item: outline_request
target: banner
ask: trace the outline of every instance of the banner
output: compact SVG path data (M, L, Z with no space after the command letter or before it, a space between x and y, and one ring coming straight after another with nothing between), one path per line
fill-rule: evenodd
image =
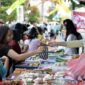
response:
M56 0L56 8L47 14L49 14L49 16L57 11L64 10L62 11L66 11L65 12L67 15L70 13L70 9L69 8L64 2L65 1L60 0ZM63 13L63 12L62 12L62 13Z
M7 11L6 9L6 12L9 16L17 7L18 6L25 2L27 0L16 0L10 7Z
M76 25L78 29L85 29L85 12L79 12L73 11L72 14L72 19L73 21Z

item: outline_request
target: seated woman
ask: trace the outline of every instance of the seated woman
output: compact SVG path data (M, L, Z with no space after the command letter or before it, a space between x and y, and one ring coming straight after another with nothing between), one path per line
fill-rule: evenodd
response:
M40 47L37 49L33 51L29 52L29 51L25 53L21 54L19 54L12 49L8 46L9 41L12 40L12 35L13 35L11 31L8 26L0 26L0 57L5 56L3 55L7 56L7 57L12 59L16 61L20 61L24 60L29 57L39 53L43 51L43 49L44 48Z
M37 49L40 45L40 40L36 39L38 38L38 33L36 29L36 28L33 27L30 31L28 35L29 37L29 39L24 41L24 44L28 46L28 51L33 51Z

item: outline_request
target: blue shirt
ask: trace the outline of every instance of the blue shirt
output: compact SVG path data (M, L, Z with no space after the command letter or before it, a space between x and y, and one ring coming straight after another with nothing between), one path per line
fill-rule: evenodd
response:
M0 61L0 79L2 80L6 79L7 70L5 69L3 65L1 59Z

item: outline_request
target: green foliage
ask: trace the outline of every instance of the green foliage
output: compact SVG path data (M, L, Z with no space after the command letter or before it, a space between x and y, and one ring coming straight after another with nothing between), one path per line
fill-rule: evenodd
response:
M7 15L6 10L17 0L0 0L0 19L3 19L6 23L6 21L10 21L8 22L15 20L16 18L16 10L15 10L10 14L12 15ZM29 9L30 10L32 10L31 14L28 15L27 13L26 15L28 18L30 22L37 21L38 21L39 16L39 12L37 8L36 7L30 8L29 6ZM28 8L26 9L24 10L27 10Z
M16 19L16 9L11 15L7 15L6 10L17 0L0 0L0 19L2 19L6 22L7 21L11 21Z
M54 14L51 15L47 17L48 19L48 21L52 21L52 20L54 16Z
M37 7L33 6L35 7L31 7L28 9L32 11L31 12L30 14L27 14L28 20L30 22L38 22L39 20L39 16L40 18L39 13L39 9L38 11Z
M9 6L10 5L17 0L0 0L1 4L1 5L5 6Z
M37 12L33 13L32 13L28 16L29 22L38 22L39 13Z

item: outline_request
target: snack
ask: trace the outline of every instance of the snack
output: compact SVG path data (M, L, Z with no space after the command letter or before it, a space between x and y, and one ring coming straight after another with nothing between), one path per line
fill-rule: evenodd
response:
M53 78L54 80L53 75L47 74L43 79L43 81L53 80Z
M39 62L34 62L36 63L30 63L29 66L32 67L38 67L39 66Z
M39 84L43 84L44 83L42 78L37 77L34 81L35 83Z
M20 74L20 73L25 71L27 69L22 69L16 68L14 72L14 74Z
M33 82L33 79L31 78L27 78L27 82Z

